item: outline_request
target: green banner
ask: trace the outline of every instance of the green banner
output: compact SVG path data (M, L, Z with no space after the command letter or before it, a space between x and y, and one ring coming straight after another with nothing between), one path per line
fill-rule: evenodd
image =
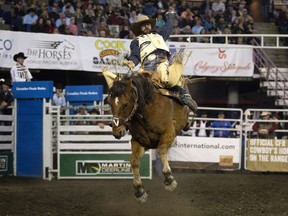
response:
M60 153L60 157L59 178L133 178L133 176L130 161L130 152L122 152L118 153L106 152L82 153L76 152L78 153ZM140 173L141 177L151 178L151 161L150 154L146 153L141 159L140 164Z

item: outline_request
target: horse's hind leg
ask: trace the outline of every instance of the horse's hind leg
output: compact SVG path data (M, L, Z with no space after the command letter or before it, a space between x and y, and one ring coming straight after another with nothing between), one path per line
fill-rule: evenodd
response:
M164 180L164 185L166 190L168 191L172 191L177 187L177 183L173 176L172 177L172 172L168 162L168 149L170 148L171 144L169 145L165 145L162 143L163 144L159 145L157 149L158 151L159 156L160 156L163 167L162 171L165 179ZM169 138L166 143L171 143L175 140L173 139L175 138L169 136L166 138ZM166 139L162 139L163 141ZM171 139L171 137L172 138L172 142Z
M145 152L144 148L140 146L140 144L136 141L131 140L132 151L131 158L130 160L133 173L134 181L133 181L135 192L135 196L138 201L138 202L142 203L146 202L148 196L143 187L140 175L139 167L141 158Z

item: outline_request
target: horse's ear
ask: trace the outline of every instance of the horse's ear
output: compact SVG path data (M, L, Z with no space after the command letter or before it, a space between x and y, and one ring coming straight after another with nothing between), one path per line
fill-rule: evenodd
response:
M136 102L138 99L138 93L137 88L133 81L133 79L130 79L129 82L129 84L133 90L133 92L132 92L135 97Z
M148 71L144 71L140 73L142 74L142 75L147 78L151 78L151 77L153 73L153 72Z
M108 88L111 88L113 84L113 83L117 77L117 75L113 73L110 70L109 72L108 66L104 66L102 69L103 76L105 77L106 82L108 86Z

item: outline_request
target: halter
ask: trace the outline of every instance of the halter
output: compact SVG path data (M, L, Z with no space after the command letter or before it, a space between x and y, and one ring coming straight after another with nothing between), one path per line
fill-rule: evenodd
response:
M137 88L132 84L131 86L134 90L136 94L136 97L134 102L134 106L131 112L127 118L125 119L121 117L115 116L113 114L112 121L116 126L117 128L121 122L124 122L125 125L129 122L136 112L138 107L138 102L137 104L138 99L138 95Z

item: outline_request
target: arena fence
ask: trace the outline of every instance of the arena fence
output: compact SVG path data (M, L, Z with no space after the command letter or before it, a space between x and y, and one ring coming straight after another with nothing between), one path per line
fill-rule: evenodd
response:
M15 143L14 135L15 131L14 116L14 111L13 107L9 107L5 109L6 113L8 111L10 112L11 110L11 114L6 115L2 114L0 114L0 175L3 174L13 174L13 154Z
M288 154L288 145L287 141L288 131L287 109L249 109L244 112L240 109L200 107L197 116L190 116L191 126L190 131L183 131L177 136L176 140L169 153L169 160L172 168L223 170L237 170L241 168L251 171L287 172ZM116 140L111 134L112 129L109 125L112 115L77 115L71 114L71 108L62 109L52 106L49 100L44 103L43 140L43 179L51 179L55 177L59 179L84 179L107 178L132 178L130 167L130 137L129 133L120 140ZM15 135L20 128L17 128L14 113L17 108L17 102L12 115L0 115L0 119L5 125L1 125L0 166L3 170L0 174L13 174L13 160L15 166L16 162ZM155 167L161 168L157 154L153 151L148 151L141 162L142 169L141 174L144 178L152 179L152 160L155 160ZM278 123L278 127L274 132L272 138L260 138L258 133L251 128L257 122ZM279 119L273 119L261 120L261 112L269 112L277 115ZM224 128L216 125L212 127L211 122L229 122L230 127ZM224 112L225 116L221 120L217 117L219 112ZM214 137L220 131L227 135ZM208 135L203 136L203 131L209 131ZM207 126L203 127L203 122L210 122ZM207 116L201 115L205 113L209 114ZM7 172L8 166L11 170Z
M287 119L288 109L247 109L245 112L252 115L245 115L243 124L245 149L245 168L246 170L262 172L288 172L288 140L287 142L288 134L288 121ZM271 128L271 125L276 124L277 129L273 131L268 129L269 134L264 136L253 130L253 126L256 123L261 124L260 130L267 130L264 128ZM270 118L266 119L261 118L261 114L264 112L268 113L267 112L271 113Z
M57 172L58 179L76 179L113 178L133 178L132 172L131 172L130 159L131 150L130 143L131 136L128 134L117 141L112 134L112 130L109 124L113 116L109 115L78 115L64 114L59 107L56 111L57 121L57 129L56 134L57 146L56 150L57 156L57 169L48 169L53 172ZM151 151L147 151L141 161L140 175L144 178L152 179L152 166ZM53 151L51 148L53 154L55 147ZM55 115L55 107L54 110Z
M241 109L226 108L200 107L198 110L198 115L194 117L189 131L182 131L182 133L177 136L177 140L170 150L169 157L172 167L177 168L199 169L222 170L236 170L241 168L241 157L242 131L240 125L242 125L242 117L243 113ZM222 117L218 114L223 113ZM224 118L220 120L218 117ZM201 114L207 114L205 116Z

